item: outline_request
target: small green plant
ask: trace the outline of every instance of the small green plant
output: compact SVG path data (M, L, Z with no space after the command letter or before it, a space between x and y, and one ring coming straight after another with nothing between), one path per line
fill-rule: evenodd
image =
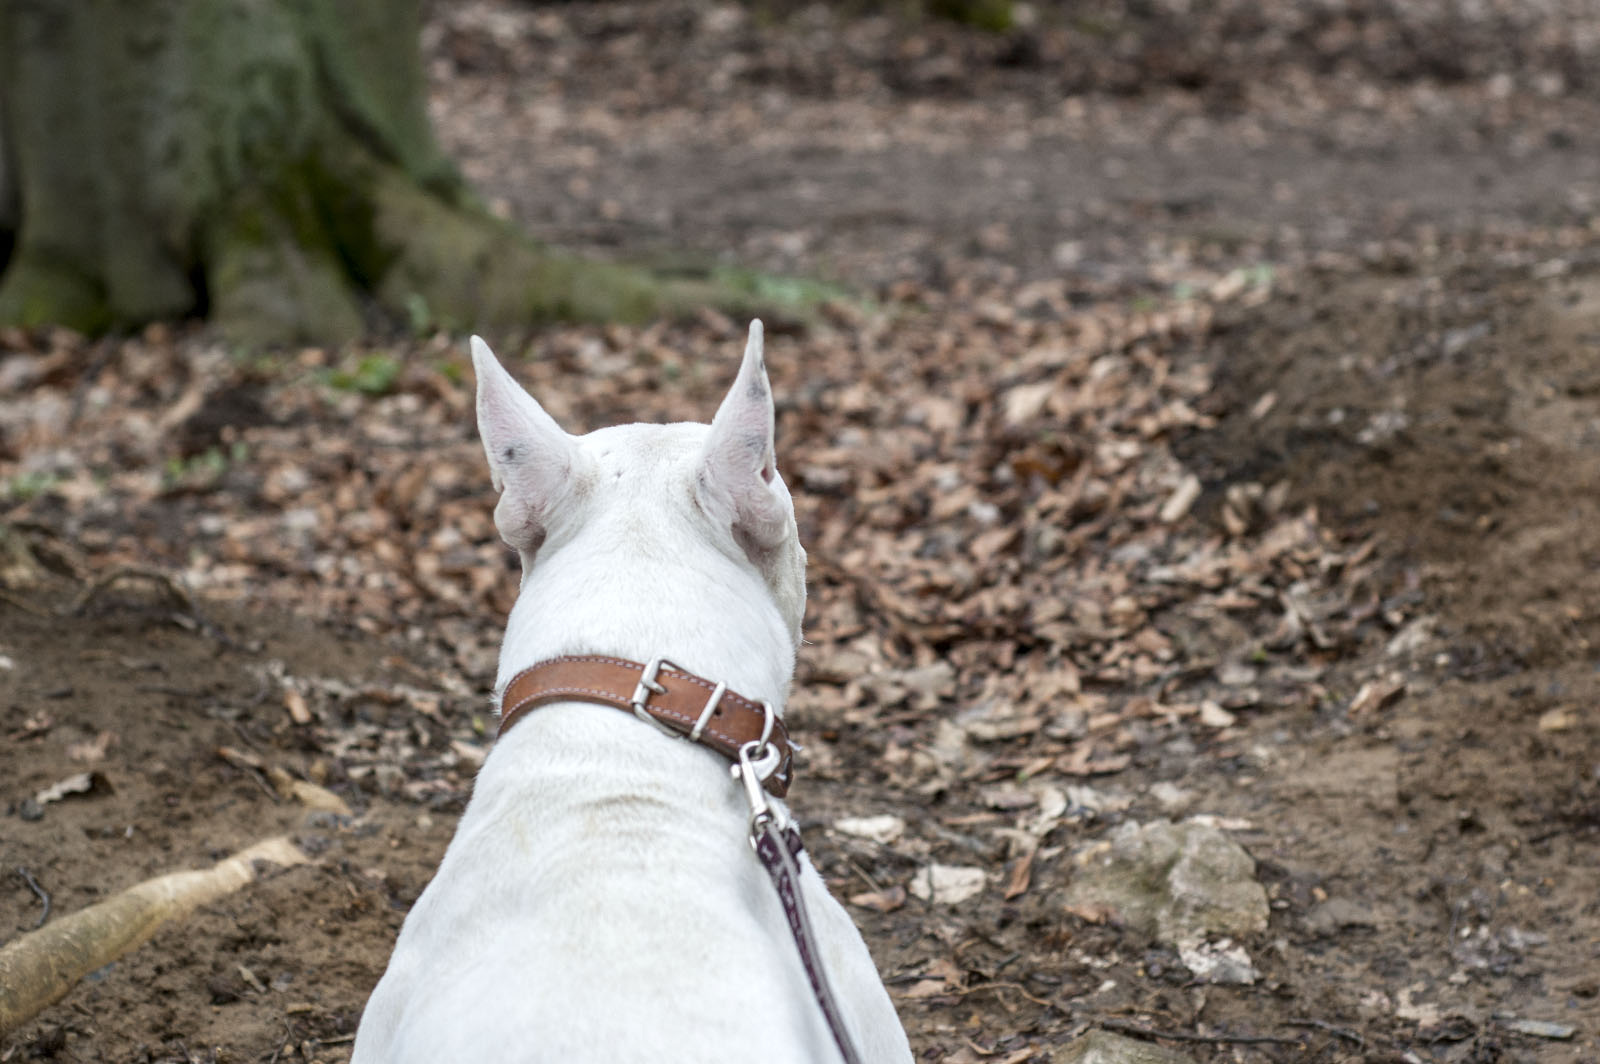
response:
M48 492L60 482L61 478L56 474L44 472L19 473L5 482L4 496L7 501L17 503L25 502Z
M415 336L423 336L432 332L437 324L426 300L420 293L413 292L405 298L404 304L411 331Z
M442 359L435 363L435 367L439 374L453 385L459 386L463 384L466 378L465 366L460 361Z
M1010 30L1015 23L1015 15L1011 0L926 0L926 8L929 14L977 29L998 33Z
M329 383L333 388L344 391L354 391L371 396L380 396L390 393L403 368L401 361L390 356L381 354L371 354L362 357L353 370L339 369L332 371L329 376Z
M220 446L211 446L204 451L186 458L174 456L168 459L163 469L163 487L169 490L182 485L193 486L210 484L221 478L231 466L241 463L248 458L248 446L242 441L235 441L226 450Z

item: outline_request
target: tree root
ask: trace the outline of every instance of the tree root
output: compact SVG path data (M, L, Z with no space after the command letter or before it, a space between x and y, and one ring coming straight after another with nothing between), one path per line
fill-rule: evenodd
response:
M86 564L66 554L55 558L59 566L68 570L84 585L69 602L53 607L41 606L10 590L11 585L29 588L39 585L44 571L27 542L17 534L23 526L0 524L0 602L31 616L45 619L81 616L116 585L136 581L152 585L161 593L173 611L169 620L185 629L198 632L225 645L233 645L233 641L223 630L200 613L192 596L174 577L158 569L124 566L89 580L82 575ZM28 526L44 532L52 531L41 526Z
M193 602L187 592L170 576L158 570L134 567L122 567L100 577L86 587L62 613L81 616L89 605L116 584L131 580L139 580L154 584L164 591L175 607L193 615Z

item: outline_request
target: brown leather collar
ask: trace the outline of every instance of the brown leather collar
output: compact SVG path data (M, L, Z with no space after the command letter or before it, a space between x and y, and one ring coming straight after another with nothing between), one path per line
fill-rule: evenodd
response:
M506 687L501 700L500 737L528 710L559 701L587 701L647 716L671 734L697 741L737 763L740 748L746 743L761 740L770 713L763 704L659 659L649 665L605 655L563 656L540 662L517 674ZM774 715L768 740L779 753L778 766L764 782L764 788L777 797L785 796L792 778L793 754L784 723Z

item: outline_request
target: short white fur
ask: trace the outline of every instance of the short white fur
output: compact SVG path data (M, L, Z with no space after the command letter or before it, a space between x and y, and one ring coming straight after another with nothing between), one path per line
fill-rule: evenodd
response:
M723 758L608 707L564 702L529 713L492 748L440 869L407 917L388 968L362 1016L352 1063L446 1061L608 1064L753 1061L786 1064L840 1060L806 978L775 892L746 840L746 806ZM783 706L791 679L804 605L804 563L789 494L774 465L772 404L759 321L753 322L739 374L711 424L626 425L571 437L507 374L481 339L472 338L480 431L499 498L496 527L523 560L522 586L502 644L496 690L536 661L568 653L601 653L645 661L660 655L752 698ZM909 1045L860 934L804 858L802 891L840 1007L866 1061L910 1063Z

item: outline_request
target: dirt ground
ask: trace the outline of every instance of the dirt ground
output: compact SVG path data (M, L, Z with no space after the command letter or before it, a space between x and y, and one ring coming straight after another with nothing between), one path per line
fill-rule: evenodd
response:
M840 279L875 297L817 324L772 322L780 448L812 559L809 634L789 715L808 751L792 798L816 862L864 929L922 1061L1043 1061L1091 1025L1133 1028L1199 1060L1600 1061L1600 125L1600 16L1589 5L1286 5L1251 22L1245 5L1098 5L1095 25L1040 21L1003 35L802 8L767 14L690 3L474 4L437 8L425 36L440 135L491 203L546 238L600 255L716 258ZM0 942L117 889L288 831L314 859L215 904L93 976L0 1047L0 1061L341 1061L402 920L446 846L486 742L496 628L515 592L514 561L496 546L457 339L427 336L369 349L239 361L190 328L92 344L53 334L0 340L0 511L43 574L0 563ZM1171 947L1062 902L1078 860L1120 823L1209 815L1250 851L1271 901L1270 929L1243 942L1261 977L1240 987L1198 982ZM527 337L522 375L567 427L708 415L733 366L737 329L713 317L641 330L549 329ZM952 906L903 893L929 861L984 869L986 889ZM338 793L356 814L309 813L270 782L274 766ZM835 829L842 816L898 815L904 836L882 844ZM85 770L100 773L92 792L40 805L31 795ZM1067 807L1017 848L1054 793Z

